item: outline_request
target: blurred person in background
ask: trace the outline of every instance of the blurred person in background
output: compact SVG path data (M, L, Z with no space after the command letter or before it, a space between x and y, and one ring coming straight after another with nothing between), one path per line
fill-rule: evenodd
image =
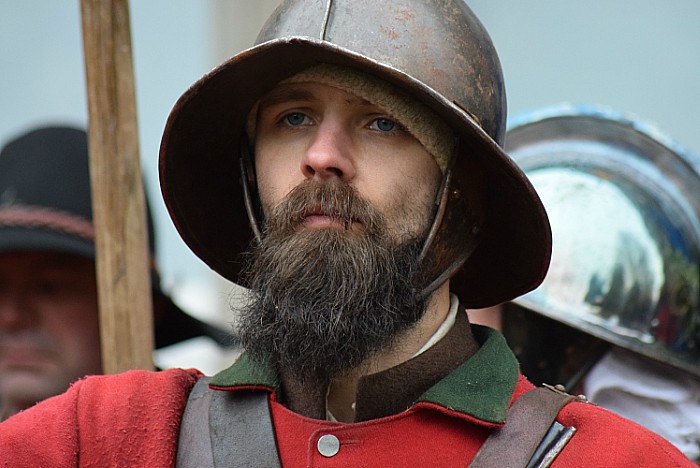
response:
M100 374L102 370L100 346L95 265L94 228L92 222L87 135L83 130L62 126L36 128L8 142L0 153L0 421L46 398L64 392L71 383L87 375ZM184 313L160 288L155 262L151 257L156 348L160 348L198 336L211 336L222 344L232 340L221 331ZM154 255L153 228L149 216L150 253Z
M553 255L549 271L541 287L496 310L470 311L471 319L499 324L521 363L522 372L535 384L562 384L568 392L582 392L593 402L645 426L665 437L694 461L700 458L700 159L642 120L599 107L569 105L532 112L515 119L507 134L506 149L531 179L547 210L553 231Z

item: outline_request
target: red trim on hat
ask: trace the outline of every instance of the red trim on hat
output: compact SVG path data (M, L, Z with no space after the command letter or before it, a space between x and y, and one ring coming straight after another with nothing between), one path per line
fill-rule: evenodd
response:
M35 227L44 228L67 233L79 236L88 240L94 241L95 235L94 225L88 220L67 212L54 210L43 207L38 207L22 205L11 205L13 206L0 208L0 226L23 227Z

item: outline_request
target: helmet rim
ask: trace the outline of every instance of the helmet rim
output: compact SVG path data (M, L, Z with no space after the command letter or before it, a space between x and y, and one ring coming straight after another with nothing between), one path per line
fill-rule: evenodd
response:
M162 194L171 217L183 240L196 255L223 277L246 287L240 276L243 264L241 253L247 250L253 235L246 212L238 157L247 144L244 131L247 114L257 100L281 80L312 65L326 63L354 68L389 82L435 111L457 133L464 151L483 162L490 181L489 217L483 240L458 276L453 280L452 287L466 307L485 307L511 299L532 289L540 283L548 267L551 241L548 220L538 196L524 174L493 138L487 134L469 114L422 82L396 69L332 43L308 37L297 36L274 39L257 45L234 56L195 82L179 99L168 117L161 144L159 165ZM455 158L454 169L457 176L466 170L464 154ZM499 267L504 263L498 259L510 259L513 264L507 275Z

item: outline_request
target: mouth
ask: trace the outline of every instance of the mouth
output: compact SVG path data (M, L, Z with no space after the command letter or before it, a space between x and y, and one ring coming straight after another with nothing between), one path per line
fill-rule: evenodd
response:
M362 224L360 219L343 216L337 213L329 213L318 206L303 213L301 223L304 227L320 229L325 228L333 228L345 230L349 230L353 228L353 226Z
M0 368L6 369L15 368L30 368L42 364L54 354L55 350L49 348L43 345L35 343L5 343L0 345Z
M20 353L14 352L12 353L5 353L0 359L0 369L4 370L4 371L24 369L31 369L42 365L47 361L47 356L43 353Z

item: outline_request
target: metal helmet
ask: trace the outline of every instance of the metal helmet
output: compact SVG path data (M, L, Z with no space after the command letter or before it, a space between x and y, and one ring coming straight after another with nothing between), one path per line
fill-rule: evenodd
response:
M208 265L223 276L245 286L239 274L242 266L241 254L260 231L254 168L244 155L250 148L244 129L248 113L258 99L284 79L314 65L323 63L348 67L383 80L432 110L455 131L457 149L445 172L432 227L420 258L432 282L423 293L427 294L462 268L451 284L467 307L482 307L508 300L537 286L546 273L550 252L550 231L545 211L526 177L502 149L506 103L500 63L487 32L462 0L397 0L381 2L361 0L284 0L264 25L255 46L236 55L196 82L177 102L168 119L161 146L160 175L164 199L175 224L186 243ZM471 196L483 196L485 209L478 210Z
M508 131L506 149L524 170L542 198L551 220L553 237L552 263L544 281L537 289L515 300L516 304L613 344L700 375L700 197L700 159L683 149L653 127L633 117L622 115L603 108L564 106L528 114L515 120Z

